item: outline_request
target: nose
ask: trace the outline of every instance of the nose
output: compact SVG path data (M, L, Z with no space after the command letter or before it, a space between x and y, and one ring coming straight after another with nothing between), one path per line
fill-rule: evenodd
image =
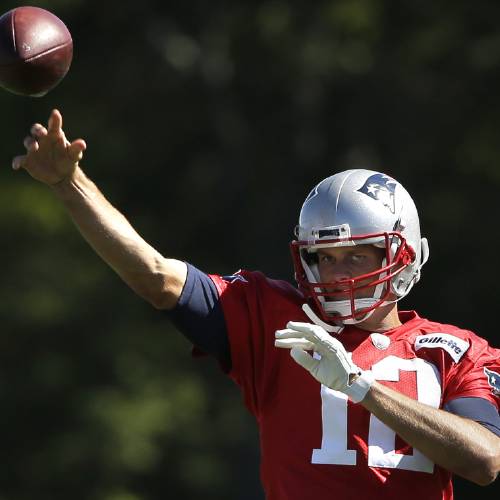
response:
M327 270L324 277L326 282L333 284L346 280L350 280L352 277L352 275L346 267L341 264L337 263Z
M347 271L343 270L334 270L323 277L325 285L323 291L327 293L326 300L345 300L349 299L349 295L350 285L346 284L344 280L349 280L353 277Z
M351 279L351 275L349 273L340 271L334 271L332 275L332 281L335 282Z
M332 278L328 281L334 285L335 285L343 281L351 279L351 275L349 273L345 272L334 272L331 277ZM345 290L345 285L337 287L334 286L333 291L341 291Z

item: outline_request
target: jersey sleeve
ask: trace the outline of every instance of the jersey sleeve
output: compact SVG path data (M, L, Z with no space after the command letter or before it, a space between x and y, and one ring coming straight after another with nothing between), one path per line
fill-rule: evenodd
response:
M226 325L217 288L209 276L190 264L187 264L188 271L186 282L175 308L170 311L166 311L167 316L181 333L194 344L194 354L204 353L209 354L217 359L225 372L230 371L231 363Z
M444 404L448 403L459 398L482 398L491 402L499 411L500 407L500 350L493 348L484 340L471 333L469 339L470 346L466 355L455 367L450 373L449 378L444 394Z

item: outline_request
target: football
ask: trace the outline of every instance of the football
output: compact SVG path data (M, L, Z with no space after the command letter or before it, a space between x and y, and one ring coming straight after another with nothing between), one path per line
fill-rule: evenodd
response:
M0 86L13 93L28 96L39 97L44 95L61 81L69 70L73 54L73 44L71 34L63 22L56 16L45 9L28 6L14 8L0 17Z

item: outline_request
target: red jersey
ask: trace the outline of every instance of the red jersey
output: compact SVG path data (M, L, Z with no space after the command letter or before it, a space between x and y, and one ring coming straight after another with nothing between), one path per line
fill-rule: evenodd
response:
M304 300L299 291L286 282L270 280L260 273L242 271L229 280L216 276L211 276L217 288L224 313L231 350L232 368L229 375L240 386L247 407L257 420L260 432L262 482L268 500L318 500L372 498L416 500L453 499L451 474L433 463L416 449L409 446L393 431L360 405L351 403L344 394L322 386L305 370L294 362L287 350L274 347L274 333L290 320L311 322L301 309ZM357 365L364 370L371 369L378 381L425 404L441 409L446 402L461 397L481 397L500 407L498 392L491 385L484 369L498 373L500 369L500 351L489 346L487 342L469 331L429 321L412 312L399 313L402 325L381 336L348 325L338 337Z

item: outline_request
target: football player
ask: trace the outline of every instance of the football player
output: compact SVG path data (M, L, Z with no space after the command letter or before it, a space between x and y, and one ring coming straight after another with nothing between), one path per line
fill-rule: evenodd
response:
M260 431L262 464L261 477L268 500L378 498L433 499L452 499L452 472L483 486L494 481L500 468L500 352L470 331L426 320L414 312L398 311L398 302L417 282L429 254L427 241L421 237L418 215L412 199L400 183L382 173L365 170L351 170L335 174L319 183L304 201L295 239L291 244L298 289L285 282L272 280L258 272L241 271L231 276L208 275L188 264L164 257L144 241L121 214L104 197L78 166L86 146L84 140L68 141L63 133L61 113L53 110L47 128L36 123L25 140L26 154L13 159L13 169L25 168L34 178L51 186L95 251L138 293L157 308L167 310L170 318L198 349L214 356L243 392L246 406L256 417Z

